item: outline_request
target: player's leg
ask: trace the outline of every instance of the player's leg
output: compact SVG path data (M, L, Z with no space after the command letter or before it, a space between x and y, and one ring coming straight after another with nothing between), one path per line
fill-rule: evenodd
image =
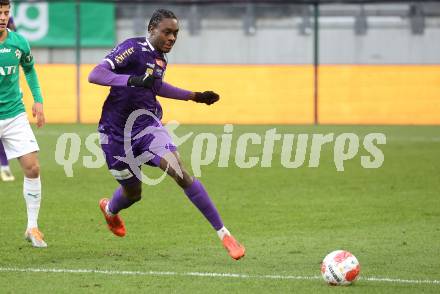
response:
M11 119L7 119L3 130L2 139L6 154L8 159L17 158L24 174L23 189L23 194L26 204L28 220L27 227L25 234L26 239L31 242L34 247L47 247L46 243L43 239L43 234L39 231L38 224L38 219L41 202L42 192L40 174L40 169L37 152L39 151L38 145L25 113L22 113Z
M24 173L23 192L26 204L28 221L25 236L26 239L31 242L34 247L47 247L44 237L38 228L38 219L41 202L41 197L42 193L40 175L40 170L37 152L33 152L19 157L18 159Z
M111 136L106 136L107 139L105 144L101 142L101 146L105 156L106 162L110 172L119 183L120 185L114 192L111 199L105 198L100 200L99 205L107 223L108 227L116 236L123 237L126 235L126 230L124 222L118 213L122 210L126 209L141 199L141 181L136 177L135 177L128 164L115 158L119 156L125 157L125 153L123 144L112 139Z
M205 217L216 231L218 236L231 257L237 260L245 255L245 248L240 243L239 244L224 225L217 209L208 194L208 193L203 185L198 179L193 177L188 173L183 165L179 155L177 151L173 151L167 153L161 157L158 165L162 170L167 172L184 191L184 192L190 200ZM179 165L174 168L168 163L174 161L175 159ZM158 161L157 157L155 160Z
M118 214L122 210L128 208L136 202L141 201L141 195L142 191L141 182L137 181L136 182L128 184L123 183L114 191L113 196L108 205L108 213L114 215Z
M126 235L126 230L124 222L119 215L120 211L128 208L136 202L138 202L141 198L141 182L138 182L130 184L120 186L115 190L111 199L104 198L100 200L99 206L106 220L108 227L116 236L123 237Z
M0 139L0 176L1 180L6 181L14 181L15 179L10 169L8 160L2 143Z
M38 228L38 222L37 224L41 200L41 192L40 169L36 151L19 157L18 160L20 164L24 174L24 178L23 191L27 207L28 220L28 224L27 229Z

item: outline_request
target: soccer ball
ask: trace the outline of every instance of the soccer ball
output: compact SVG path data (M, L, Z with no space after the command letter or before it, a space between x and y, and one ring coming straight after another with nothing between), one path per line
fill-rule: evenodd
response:
M347 251L343 250L337 250L328 254L324 259L321 265L321 272L322 276L327 283L331 285L349 285L357 279L359 275L360 271L360 265L358 261L354 255Z

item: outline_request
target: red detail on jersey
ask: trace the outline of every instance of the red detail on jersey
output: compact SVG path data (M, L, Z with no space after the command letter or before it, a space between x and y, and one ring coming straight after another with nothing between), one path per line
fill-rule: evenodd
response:
M352 256L352 254L350 252L346 251L341 251L341 252L335 255L334 257L334 261L338 262L339 263L340 263L347 259L347 258Z
M156 64L163 68L165 67L165 62L164 61L160 59L156 59L155 62L156 60Z
M356 279L360 272L360 267L361 266L357 265L356 268L346 273L345 278L346 280L351 282L352 281Z

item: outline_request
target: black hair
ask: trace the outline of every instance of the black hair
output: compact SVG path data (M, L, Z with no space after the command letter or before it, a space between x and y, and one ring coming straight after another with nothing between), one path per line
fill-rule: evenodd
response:
M0 0L0 5L10 5L10 0Z
M177 18L173 12L169 10L163 9L157 9L153 14L149 21L147 29L149 30L157 26L163 19L167 18L176 19L177 21Z

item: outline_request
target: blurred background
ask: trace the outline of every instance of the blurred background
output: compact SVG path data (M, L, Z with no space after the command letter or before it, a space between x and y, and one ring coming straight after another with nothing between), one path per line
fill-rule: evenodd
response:
M169 65L164 79L176 86L196 91L213 90L221 94L222 102L210 107L161 98L164 109L164 121L173 120L188 124L391 124L407 125L440 124L440 3L432 1L185 1L168 1L13 1L13 15L18 31L30 40L44 97L47 121L51 123L95 123L99 120L101 107L109 88L88 84L87 77L93 66L101 61L116 44L130 37L146 35L146 25L155 9L164 8L172 10L179 19L181 28L176 45L168 55ZM22 80L25 102L29 105L33 102L28 88Z

